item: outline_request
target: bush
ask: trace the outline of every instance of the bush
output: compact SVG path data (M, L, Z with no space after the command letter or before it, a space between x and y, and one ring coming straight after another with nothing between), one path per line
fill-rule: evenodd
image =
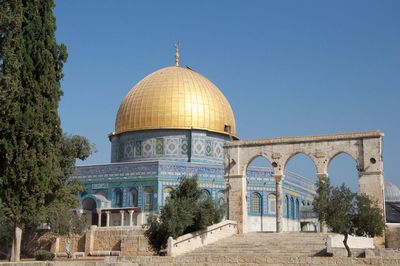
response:
M55 256L54 253L50 252L46 250L39 250L35 252L34 251L34 256L35 260L42 261L49 261L53 260Z
M203 229L213 224L221 221L224 215L225 209L224 205L219 205L210 198L206 197L198 185L197 176L191 178L185 177L180 178L178 187L172 190L165 205L161 210L160 214L150 216L148 220L148 229L144 232L153 251L159 254L164 249L167 247L167 242L169 237L177 238L182 235Z

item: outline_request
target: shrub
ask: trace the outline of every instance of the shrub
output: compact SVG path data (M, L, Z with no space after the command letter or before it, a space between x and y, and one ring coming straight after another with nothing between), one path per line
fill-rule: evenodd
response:
M167 247L167 241L170 236L176 239L179 236L206 228L208 226L221 221L224 215L225 209L224 205L219 205L210 198L206 197L198 185L197 176L191 178L185 177L180 178L178 187L172 190L165 205L161 210L160 214L150 216L148 220L148 229L144 232L153 251L159 254Z
M35 260L42 261L49 261L53 260L55 256L54 253L50 252L46 250L39 250L35 252L34 255Z

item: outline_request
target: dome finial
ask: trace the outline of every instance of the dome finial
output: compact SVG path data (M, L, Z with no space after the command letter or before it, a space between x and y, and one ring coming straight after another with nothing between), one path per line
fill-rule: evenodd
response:
M175 66L179 66L179 51L180 43L178 42L174 44L175 48Z

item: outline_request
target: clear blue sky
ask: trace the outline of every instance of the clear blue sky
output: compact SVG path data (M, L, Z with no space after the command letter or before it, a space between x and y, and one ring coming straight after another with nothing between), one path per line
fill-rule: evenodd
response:
M228 98L234 111L239 135L243 139L284 136L336 133L379 129L385 133L384 146L384 158L385 178L400 186L400 118L400 1L316 1L111 1L58 1L56 2L57 34L58 41L67 44L70 58L64 68L65 75L62 85L64 92L60 108L63 129L68 133L86 136L96 145L98 152L83 164L106 163L110 161L110 144L106 135L114 130L114 121L120 103L131 88L146 75L158 69L174 63L174 44L178 39L181 44L181 65L188 65L214 82ZM344 181L355 190L357 182L355 163L345 156L334 161L329 173L334 184ZM289 168L307 176L315 174L312 163L300 156L290 163Z

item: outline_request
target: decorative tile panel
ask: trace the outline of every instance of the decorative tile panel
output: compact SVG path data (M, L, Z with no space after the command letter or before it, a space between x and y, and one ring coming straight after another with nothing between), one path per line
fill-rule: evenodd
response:
M143 142L143 156L150 156L154 154L154 152L153 139L149 139L144 141Z
M208 139L208 140L205 141L205 152L206 156L213 156L213 148L212 141Z
M181 139L181 154L184 155L188 155L189 151L189 141L186 139Z
M156 138L156 144L155 151L156 155L163 155L164 153L164 139L162 138Z
M134 146L132 142L127 142L124 148L124 158L127 159L133 158L134 152Z
M142 156L142 142L141 140L137 140L136 142L135 140L135 155L138 156Z
M119 154L119 160L123 160L124 158L124 144L122 143L119 144L119 150L118 148Z
M215 141L214 144L214 157L219 159L223 159L223 143L218 141Z
M179 139L177 138L166 138L165 141L165 154L168 155L178 155L179 151Z
M204 155L205 153L205 143L204 139L195 139L193 140L192 149L194 150L194 154L197 155Z

